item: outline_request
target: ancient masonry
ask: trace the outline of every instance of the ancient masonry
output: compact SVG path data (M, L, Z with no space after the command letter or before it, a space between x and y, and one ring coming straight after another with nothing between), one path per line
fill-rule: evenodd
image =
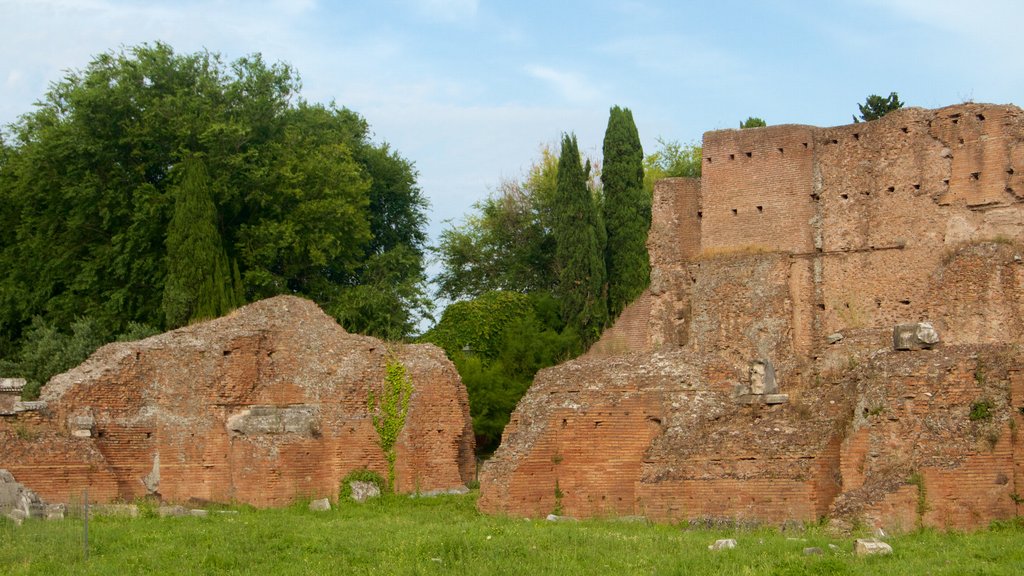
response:
M539 517L557 508L572 516L641 515L660 521L723 517L767 522L814 521L822 517L899 530L922 526L971 528L1018 514L1024 498L1024 378L1021 353L1024 331L1024 115L1016 106L964 104L936 110L904 109L877 121L830 128L791 125L705 133L702 180L670 179L658 183L649 246L653 271L651 286L584 357L541 372L511 418L499 450L482 470L479 508L490 512Z
M404 363L413 385L408 415L397 445L396 486L401 492L462 490L474 471L474 443L465 388L443 351L432 345L390 345L373 338L349 334L310 301L284 296L251 304L223 317L136 342L108 344L77 368L53 378L44 388L42 401L30 404L8 401L0 407L0 466L48 502L77 501L86 487L92 501L130 500L152 494L170 502L200 501L243 502L261 506L284 505L298 498L337 497L340 480L351 470L367 467L386 476L387 466L368 407L368 394L381 391L389 358ZM1 393L23 383L0 381Z

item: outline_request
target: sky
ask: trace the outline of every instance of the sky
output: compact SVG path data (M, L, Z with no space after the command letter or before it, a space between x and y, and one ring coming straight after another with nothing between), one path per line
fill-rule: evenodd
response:
M1018 38L1024 3L1017 0L873 0L686 1L590 0L585 2L546 0L381 0L372 1L258 0L0 0L0 125L25 114L66 71L83 68L97 54L146 42L164 41L180 53L211 50L230 60L254 53L290 64L300 73L305 100L343 105L365 116L378 142L386 141L417 166L421 190L431 203L429 233L434 239L447 221L456 221L504 179L520 178L538 157L541 145L558 143L563 132L575 132L583 152L598 160L610 106L631 108L646 152L658 149L658 139L695 142L708 130L736 127L749 116L763 117L770 125L792 123L828 126L847 124L867 95L897 92L908 106L938 107L967 101L1022 104L1024 65Z

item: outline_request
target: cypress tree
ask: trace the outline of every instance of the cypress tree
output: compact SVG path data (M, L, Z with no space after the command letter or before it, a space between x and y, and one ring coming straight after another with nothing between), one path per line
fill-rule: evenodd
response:
M173 216L168 227L166 242L167 275L164 288L162 304L166 325L171 328L184 325L193 320L217 317L230 310L238 304L230 270L217 224L217 210L212 198L206 166L200 159L188 159L181 164L182 178L175 191L175 204Z
M559 159L553 234L556 242L556 259L558 270L558 285L555 291L561 305L562 318L566 325L575 328L584 342L594 342L607 322L607 303L604 293L604 261L600 248L599 217L597 206L588 189L575 135L564 135Z
M615 317L647 287L651 275L646 242L651 220L651 199L643 188L643 150L631 111L627 108L615 106L611 110L603 144L604 170L601 175L604 193L603 213L607 236L605 257L608 279L608 301L611 318Z

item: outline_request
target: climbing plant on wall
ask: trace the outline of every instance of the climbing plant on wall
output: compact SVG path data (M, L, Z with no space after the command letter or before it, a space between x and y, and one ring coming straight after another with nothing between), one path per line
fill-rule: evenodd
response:
M413 387L406 368L397 358L391 355L386 364L385 377L383 388L379 394L371 389L367 398L367 407L378 435L378 444L384 453L388 463L388 484L391 490L395 489L395 472L396 454L395 445L405 423Z

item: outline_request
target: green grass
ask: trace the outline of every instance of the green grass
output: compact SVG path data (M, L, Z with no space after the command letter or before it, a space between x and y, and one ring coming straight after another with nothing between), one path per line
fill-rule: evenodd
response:
M887 574L1024 574L1024 521L1008 522L974 534L921 531L888 539L896 551L889 557L856 558L852 554L853 538L835 539L814 527L794 535L773 530L685 530L675 526L608 520L553 522L482 516L474 510L475 495L416 499L393 497L363 505L349 504L325 513L314 513L299 505L284 510L239 509L237 514L212 514L205 518L95 518L90 521L90 559L83 559L81 520L29 521L19 528L0 523L0 574L459 574L777 574ZM738 540L737 549L711 553L706 546L725 536ZM803 556L802 549L814 545L826 551L822 556Z

